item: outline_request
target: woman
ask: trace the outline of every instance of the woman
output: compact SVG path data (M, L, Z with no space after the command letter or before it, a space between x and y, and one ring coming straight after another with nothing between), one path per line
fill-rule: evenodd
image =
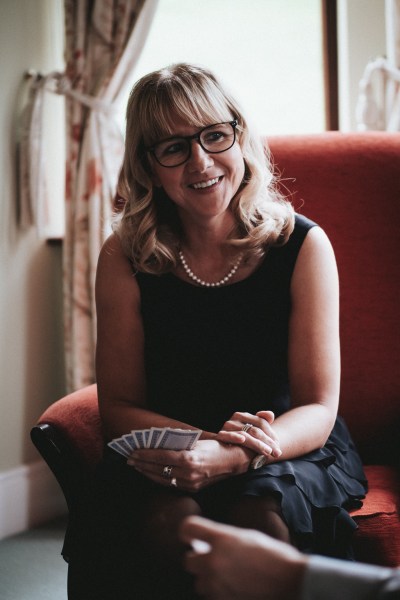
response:
M340 371L338 323L338 279L333 251L325 234L314 222L293 213L292 206L277 194L273 175L259 138L252 134L240 108L207 69L180 63L144 77L133 88L127 108L126 152L118 190L126 205L112 235L104 245L99 259L96 289L98 319L97 375L101 416L109 440L139 428L168 427L203 430L199 440L190 452L155 449L135 450L126 462L109 449L102 476L109 504L140 542L141 553L163 570L163 590L175 581L174 565L179 565L181 554L177 531L181 520L188 515L204 515L240 526L258 529L303 550L348 557L351 533L355 526L345 509L358 506L367 489L361 463L343 422L337 417ZM188 598L188 592L175 593L174 597Z

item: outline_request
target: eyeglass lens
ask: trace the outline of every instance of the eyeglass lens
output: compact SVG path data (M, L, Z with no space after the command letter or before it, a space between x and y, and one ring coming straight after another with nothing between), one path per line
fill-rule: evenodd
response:
M155 158L161 165L169 167L177 166L185 162L189 158L191 151L191 139L196 139L196 135L186 137L177 137L166 140L155 145L153 151ZM221 123L204 128L198 135L198 140L202 148L209 153L218 153L223 152L232 147L235 141L235 131L234 126L230 123Z

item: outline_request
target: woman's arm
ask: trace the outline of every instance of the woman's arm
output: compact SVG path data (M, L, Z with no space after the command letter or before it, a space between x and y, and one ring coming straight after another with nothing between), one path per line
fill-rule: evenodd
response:
M322 229L316 227L310 230L301 248L293 274L291 287L292 307L289 328L289 379L291 394L291 410L276 419L274 429L280 441L283 460L296 457L324 445L333 427L336 418L339 400L340 378L339 303L339 286L336 262L331 244Z
M294 458L324 445L334 425L338 406L340 378L339 307L339 289L336 262L331 245L326 235L318 226L309 231L299 253L291 282L291 292L292 308L289 326L288 361L292 408L272 423L259 424L266 417L263 411L254 416L238 413L226 427L232 431L221 431L217 436L221 441L242 444L256 452L267 454L269 462ZM254 427L245 434L239 431L245 422L254 423ZM270 455L270 449L275 447L279 445L282 455Z
M114 234L105 242L99 257L96 282L97 330L96 369L100 412L107 439L123 435L133 429L140 429L153 426L191 428L190 425L171 419L148 410L146 406L146 392L144 358L144 335L140 307L140 291L128 259L124 254L118 237Z
M96 284L97 324L98 329L97 338L96 365L100 413L107 439L120 436L134 429L167 426L194 429L191 425L151 411L147 408L144 357L144 334L140 308L140 291L129 262L123 252L117 235L112 235L103 246L98 263ZM176 452L158 449L136 450L128 462L148 477L161 484L169 485L169 480L162 476L164 465L175 466L174 476L178 476L180 485L189 490L197 490L218 480L246 470L252 455L247 448L225 444L214 440L216 433L203 431L193 451Z

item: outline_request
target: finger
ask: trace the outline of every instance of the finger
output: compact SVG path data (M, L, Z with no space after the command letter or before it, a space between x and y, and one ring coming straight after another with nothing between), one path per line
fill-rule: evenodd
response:
M240 445L252 450L258 454L262 454L268 457L271 456L280 457L282 453L278 444L269 438L259 439L250 433L250 430L245 434L238 436L236 432L220 431L217 435L217 439L223 443ZM252 427L252 431L256 429L256 427Z
M178 451L174 450L159 449L153 448L147 449L140 449L134 450L132 455L141 460L148 462L156 463L161 464L173 464L181 461L182 456L186 455L187 451L185 450Z
M127 460L128 465L134 466L135 468L145 470L150 472L159 473L163 471L164 467L168 465L174 467L174 463L170 460L161 462L147 458L146 456L140 455L135 451Z
M271 424L274 422L275 418L275 416L273 412L268 410L261 410L263 411L258 411L255 415L264 419L270 424Z
M273 440L277 441L277 437L271 425L274 420L274 413L271 411L259 411L256 416L249 413L244 413L238 412L234 413L232 419L226 422L221 430L228 431L235 431L242 432L244 427L250 424L262 430ZM249 429L246 431L251 434L253 430Z
M221 429L216 435L216 440L220 441L225 443L240 444L240 445L244 443L246 439L245 434L239 431L235 430L227 430Z
M233 415L231 419L233 421L238 421L244 424L248 422L252 422L255 416L254 414L247 412L242 412L238 411L233 414Z
M260 416L255 416L252 424L257 428L266 434L271 439L278 443L278 438L274 430L269 421ZM255 431L249 428L248 433L255 435ZM270 412L269 410L265 412Z
M135 454L127 460L127 464L134 467L139 472L145 475L158 483L165 485L170 485L171 478L182 478L182 473L179 467L171 462L170 463L160 464L141 459L135 456Z
M265 452L280 454L280 447L278 439L275 433L267 421L260 417L253 416L251 422L249 416L246 425L246 430L243 429L244 426L240 423L232 421L227 422L224 427L217 435L217 439L226 443L234 443L247 446L251 441L251 437L265 444Z
M245 425L245 421L235 420L232 419L225 422L222 427L221 430L228 431L234 431L238 432L242 430L243 426Z
M271 430L270 426L265 423L264 425L260 423L256 425L252 425L244 434L246 438L246 442L249 441L249 438L254 438L267 445L271 447L272 451L280 449L279 442L275 433Z
M220 535L222 526L206 518L195 516L191 516L184 519L180 527L179 532L180 539L184 542L190 544L194 538L206 542L212 546L213 543L216 537Z
M162 468L166 465L168 465L179 468L183 468L193 463L193 456L194 450L190 451L183 450L179 451L171 450L145 449L141 450L135 450L128 459L128 464L140 467L144 469L152 465L156 468Z
M240 434L236 431L227 431L221 430L216 436L216 440L225 444L234 444L242 446L246 443L246 438L244 434Z

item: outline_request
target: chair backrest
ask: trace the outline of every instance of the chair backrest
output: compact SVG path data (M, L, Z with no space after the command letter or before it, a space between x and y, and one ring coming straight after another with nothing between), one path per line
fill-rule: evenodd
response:
M341 284L341 322L342 378L340 407L365 461L370 463L386 461L398 451L400 423L400 291L399 287L400 261L400 134L376 133L331 133L302 136L279 136L268 140L276 167L282 179L283 191L290 196L296 210L313 219L326 231L332 242L336 254ZM50 424L66 438L79 462L91 471L102 456L103 440L97 402L97 387L93 384L50 405L38 422Z
M400 135L380 132L368 133L346 133L330 132L324 134L276 137L268 140L275 166L283 181L283 191L289 194L296 210L316 221L328 234L335 250L340 277L342 373L340 411L346 419L362 453L370 455L368 461L373 461L374 453L381 451L380 444L383 439L387 448L389 430L397 440L400 436L400 288L399 284L400 264Z

